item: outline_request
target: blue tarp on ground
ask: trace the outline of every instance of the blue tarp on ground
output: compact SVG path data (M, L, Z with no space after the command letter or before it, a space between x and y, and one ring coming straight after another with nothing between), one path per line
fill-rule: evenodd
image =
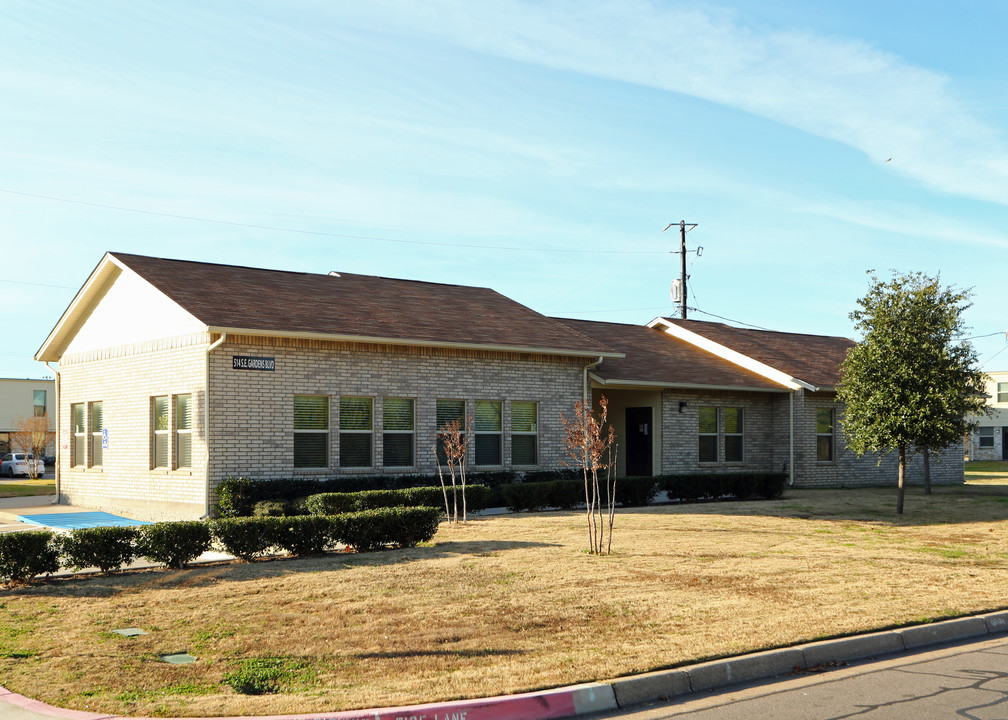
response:
M55 529L70 530L81 528L87 528L117 526L134 526L150 524L144 521L135 520L100 511L90 511L88 512L36 514L18 516L18 520L22 522Z

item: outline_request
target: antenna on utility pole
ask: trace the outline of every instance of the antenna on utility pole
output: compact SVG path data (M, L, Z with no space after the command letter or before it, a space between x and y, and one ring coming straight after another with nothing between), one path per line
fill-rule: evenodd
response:
M687 319L687 284L688 276L686 272L686 256L688 251L686 245L686 233L695 228L697 224L680 221L679 225L680 233L680 250L670 252L680 255L680 278L672 283L671 293L673 301L679 303L680 309L680 315L682 319ZM698 246L695 252L699 258L702 254L703 246ZM663 230L663 233L675 224L670 222Z

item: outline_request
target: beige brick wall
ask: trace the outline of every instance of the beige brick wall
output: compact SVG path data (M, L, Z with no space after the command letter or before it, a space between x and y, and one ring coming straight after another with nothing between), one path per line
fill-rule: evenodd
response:
M741 470L786 471L789 463L790 408L788 394L719 391L715 392L665 390L662 395L662 473L677 473L701 471L726 472ZM838 406L833 393L813 393L798 390L794 397L795 429L795 485L806 487L840 487L896 484L898 459L894 452L881 457L869 455L859 458L847 448L842 426L842 407ZM726 463L723 456L724 440L722 410L727 407L743 407L745 422L744 459L743 463ZM719 462L699 465L698 409L701 405L719 408ZM933 484L959 484L963 482L962 449L957 445L931 457L931 472ZM834 460L820 462L817 457L816 421L819 408L832 408L834 412ZM923 483L923 459L915 450L908 457L907 481L912 484ZM679 402L687 404L679 413Z
M433 473L437 471L433 448L436 428L435 409L436 399L465 399L470 414L475 400L501 400L503 420L503 466L473 470L510 469L510 401L538 401L539 468L558 467L562 459L560 412L571 415L574 403L581 399L583 360L544 356L437 349L229 336L226 342L211 354L211 481L214 486L229 475L260 478L321 477L375 473ZM330 399L329 467L322 471L293 468L293 397L298 394L327 395ZM374 434L372 440L374 467L367 469L339 467L339 397L344 395L373 397ZM382 467L382 400L387 397L415 398L415 466L408 469ZM275 371L233 369L232 356L274 357Z
M59 461L60 469L60 502L118 512L143 519L198 518L205 513L206 480L205 403L206 350L210 340L206 333L67 356L61 360ZM192 467L184 469L152 470L151 400L153 396L191 394L193 399ZM71 466L72 431L70 409L72 404L87 403L101 401L109 442L100 467Z

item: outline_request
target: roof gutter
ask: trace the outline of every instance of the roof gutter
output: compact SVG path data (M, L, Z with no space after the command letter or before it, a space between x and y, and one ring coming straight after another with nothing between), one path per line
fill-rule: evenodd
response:
M457 342L355 335L306 332L285 332L214 326L209 326L208 332L257 337L288 338L340 342L355 342L359 343L416 347L430 347L520 353L576 357L595 357L624 358L625 354L611 351L601 352L597 350L578 350ZM590 367L599 364L594 362Z
M60 402L60 380L61 378L59 369L51 366L49 361L43 361L46 366L55 376L55 406L56 410L54 423L55 431L55 437L56 461L54 473L56 500L57 505L60 501L61 481L60 463L61 459L60 444L59 423L61 411Z
M210 464L211 442L210 399L210 353L223 344L227 337L227 332L222 332L220 337L206 348L204 400L204 423L205 457L204 469L205 481L205 517L209 519L211 510L210 499L211 491Z
M775 368L683 327L659 317L647 324L650 328L662 327L665 333L682 340L732 363L780 384L792 390L802 389L816 391L816 387Z
M583 372L583 396L582 401L586 410L590 408L589 387L589 370L598 366L604 361L604 355L599 355L597 360L585 366Z
M659 388L726 391L753 392L760 392L782 394L790 390L786 388L777 388L723 385L714 385L695 383L681 383L657 381L606 379L594 373L590 373L591 380L603 386L609 387L630 389L637 388Z

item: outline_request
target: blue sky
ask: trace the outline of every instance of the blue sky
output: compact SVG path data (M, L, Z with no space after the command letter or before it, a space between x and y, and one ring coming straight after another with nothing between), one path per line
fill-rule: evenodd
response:
M975 289L969 322L985 370L1008 368L1005 274L1008 252L1008 57L1002 35L1008 23L1008 4L997 2L602 2L438 1L58 2L6 0L0 8L0 268L6 330L0 352L0 377L41 377L49 372L31 357L106 250L322 273L334 270L491 287L543 313L560 316L637 323L674 312L668 285L679 273L677 227L661 232L668 223L692 222L690 265L690 318L734 321L777 330L854 336L848 314L868 288L867 270L940 273L944 283Z

